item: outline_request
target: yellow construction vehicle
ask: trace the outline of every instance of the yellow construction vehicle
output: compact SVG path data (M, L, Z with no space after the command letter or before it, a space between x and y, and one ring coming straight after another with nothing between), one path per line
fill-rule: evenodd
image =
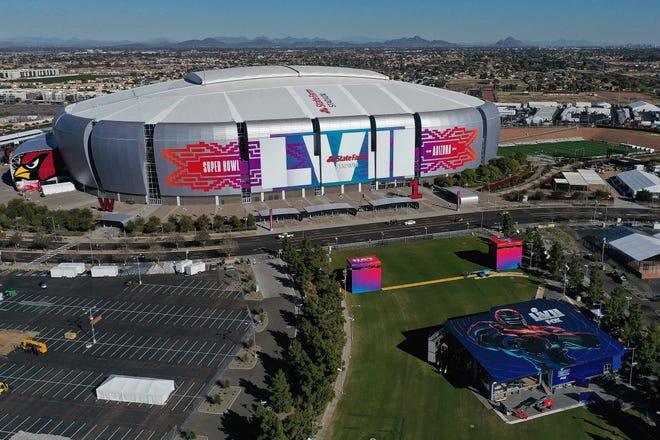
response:
M25 339L19 344L19 348L25 351L30 351L39 354L45 354L47 351L47 344L30 339Z
M9 386L6 382L0 381L0 394L2 394L4 392L9 390Z

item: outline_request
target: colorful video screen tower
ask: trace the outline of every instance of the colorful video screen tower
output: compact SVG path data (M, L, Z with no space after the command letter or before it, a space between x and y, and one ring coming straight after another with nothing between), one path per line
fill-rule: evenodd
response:
M491 238L489 245L489 259L492 267L496 270L518 269L521 265L522 259L523 241L516 237L503 237L501 238Z
M347 273L346 288L354 294L381 290L381 261L375 256L361 256L347 259Z

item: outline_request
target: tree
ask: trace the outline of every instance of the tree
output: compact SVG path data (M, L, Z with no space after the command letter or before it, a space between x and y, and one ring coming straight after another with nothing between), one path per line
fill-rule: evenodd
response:
M132 220L127 223L125 228L128 233L140 233L144 231L145 226L145 222L143 218L142 217L138 217L133 220Z
M53 239L52 235L39 233L33 237L33 241L32 243L33 247L37 248L38 249L47 249L53 241Z
M250 228L254 227L256 223L256 219L254 215L251 213L250 212L247 216L247 226Z
M263 405L259 405L256 410L252 421L254 425L258 427L259 433L256 438L258 440L287 440L282 424L275 413L265 408Z
M597 266L591 266L589 275L590 281L588 292L589 297L592 304L600 304L603 298L604 290L604 284L601 276L601 272Z
M202 214L197 220L196 226L198 231L207 231L211 226L211 221L209 217L205 214Z
M161 221L159 217L155 216L150 216L144 226L144 232L147 233L153 233L158 232L161 228Z
M568 263L569 268L567 275L567 288L572 292L577 294L581 290L584 277L584 273L581 261L578 255L573 254Z
M635 200L643 202L648 202L652 200L653 195L649 190L643 189L638 191L637 191L635 195Z
M287 412L290 410L293 400L289 384L283 371L280 368L271 380L271 393L270 400L274 411L280 413Z
M640 374L660 376L660 365L657 360L660 359L660 325L657 321L652 323L650 327L646 331L644 335L639 342L635 352L635 359L638 363L638 370Z
M22 235L18 232L14 232L9 238L9 244L14 247L18 247L20 244L22 240Z
M239 245L237 241L230 239L226 239L221 242L219 246L219 250L224 252L225 253L227 257L231 257L231 255L237 251L239 247Z
M643 317L640 304L635 303L631 303L629 307L628 314L623 325L622 332L622 336L625 346L632 347L636 346L641 336L643 328Z
M601 322L602 328L615 338L622 336L624 312L626 300L625 298L626 292L622 287L617 287L612 293L608 301L606 302Z
M552 276L556 279L561 279L564 273L566 262L563 248L559 242L555 242L550 250L548 262L548 268Z
M194 241L200 246L204 247L209 239L210 239L210 234L206 231L208 230L199 230L195 235Z
M179 218L178 225L178 230L181 232L190 232L195 230L194 222L193 221L191 217L187 215L183 215Z
M512 215L508 212L507 212L503 214L502 219L502 233L506 236L510 236L515 234L516 230L514 222Z
M213 218L213 227L216 232L222 230L225 224L225 222L224 217L220 215L216 214Z
M236 230L241 228L242 226L242 221L235 215L234 215L230 217L229 222L232 227L232 229Z

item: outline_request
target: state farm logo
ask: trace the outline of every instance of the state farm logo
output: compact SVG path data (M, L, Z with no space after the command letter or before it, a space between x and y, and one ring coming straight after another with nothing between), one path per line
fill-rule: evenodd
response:
M334 163L336 168L355 168L359 165L357 161L362 160L367 160L367 154L351 154L347 155L329 156L326 161L328 163Z
M307 94L312 100L319 111L326 114L331 114L330 108L334 108L335 106L334 102L330 98L327 94L323 93L318 94L310 89L306 89Z

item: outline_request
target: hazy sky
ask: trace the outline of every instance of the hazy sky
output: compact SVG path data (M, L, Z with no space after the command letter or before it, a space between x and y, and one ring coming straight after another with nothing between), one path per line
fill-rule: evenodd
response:
M44 37L142 41L157 38L180 40L219 36L238 37L318 37L336 40L358 37L380 40L418 35L424 38L468 43L491 42L511 36L524 41L546 41L560 39L623 43L660 44L660 1L656 0L432 0L413 1L409 0L237 0L231 1L215 0L0 0L0 39L31 36Z

